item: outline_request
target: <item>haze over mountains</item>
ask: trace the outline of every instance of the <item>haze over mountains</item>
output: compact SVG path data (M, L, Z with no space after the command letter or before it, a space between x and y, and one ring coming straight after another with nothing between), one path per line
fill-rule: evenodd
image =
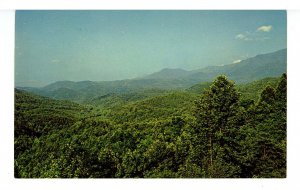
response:
M217 75L223 74L227 76L238 83L247 83L247 82L263 78L269 76L278 76L286 71L286 65L287 49L283 49L278 51L266 54L261 54L254 57L243 60L237 63L219 66L211 66L196 70L188 71L181 69L164 69L160 71L144 77L148 79L175 79L182 78L187 79L193 81L205 82L210 80Z
M129 93L135 91L146 91L150 89L165 90L182 89L186 89L198 83L209 82L213 80L217 76L223 74L227 76L230 80L234 80L238 83L247 83L256 80L262 79L266 77L277 77L286 72L287 58L287 49L283 49L278 51L266 54L257 55L257 56L243 60L238 63L219 66L212 66L196 70L188 71L181 69L172 69L166 68L158 72L143 77L132 79L113 81L102 81L98 82L90 81L82 81L78 82L66 81L60 81L53 83L41 88L23 87L16 87L36 94L58 99L65 99L77 101L83 101L115 93Z

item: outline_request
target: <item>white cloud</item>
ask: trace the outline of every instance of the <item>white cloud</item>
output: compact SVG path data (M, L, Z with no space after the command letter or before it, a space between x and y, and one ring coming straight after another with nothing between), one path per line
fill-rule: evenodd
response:
M244 39L246 36L243 34L237 34L235 37L235 39Z
M243 61L239 59L234 61L231 63L235 64L240 62Z
M241 33L236 35L235 38L235 39L249 41L253 40L253 38L252 38L250 33L248 32L244 33L246 34L241 34Z
M266 25L268 26L264 25L266 26L260 26L259 29L258 27L256 31L261 32L270 32L272 29L273 28L272 25Z
M235 37L235 39L239 40L248 41L263 41L268 40L271 38L267 36L266 37L266 33L271 31L273 27L271 26L273 25L265 25L257 28L256 31L251 31L253 32L246 31L242 33L237 34Z

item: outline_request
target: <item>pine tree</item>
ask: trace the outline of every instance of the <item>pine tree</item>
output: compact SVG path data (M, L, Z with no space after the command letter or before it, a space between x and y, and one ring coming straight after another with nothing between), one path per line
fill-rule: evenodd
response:
M198 126L200 131L199 139L200 143L206 146L203 153L203 164L207 171L208 175L207 177L233 177L239 174L239 167L235 163L235 157L238 147L238 142L235 141L235 136L237 135L238 127L243 124L241 114L244 109L240 107L239 100L239 94L237 91L233 82L228 80L225 76L219 76L202 96L199 101L196 102L195 116L197 119Z
M286 74L283 74L277 86L276 90L270 86L266 86L262 92L258 102L251 112L252 117L248 124L242 127L240 131L243 137L240 144L243 146L240 159L242 168L242 177L285 177L286 173L286 88Z
M287 76L285 72L280 78L280 80L277 86L276 91L276 98L279 99L283 100L283 101L285 100L286 102L287 94Z

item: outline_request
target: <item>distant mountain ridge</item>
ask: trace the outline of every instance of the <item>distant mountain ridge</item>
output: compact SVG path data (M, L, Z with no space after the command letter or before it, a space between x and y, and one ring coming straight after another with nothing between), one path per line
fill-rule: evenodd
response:
M165 68L160 71L153 73L142 78L147 79L174 79L188 76L191 72L192 71L187 71L183 69L178 68L176 69Z
M137 91L141 91L149 89L172 90L173 89L186 89L198 83L209 82L213 80L217 76L222 74L227 76L231 80L233 80L238 83L246 83L268 77L277 77L286 72L287 66L287 49L283 49L278 51L270 53L257 55L257 56L243 60L238 63L221 66L212 66L200 69L189 71L182 69L172 69L166 68L152 74L143 77L132 79L113 81L102 81L98 82L92 81L82 81L78 82L68 81L60 81L53 83L41 88L19 87L21 89L40 95L58 99L65 99L80 102L88 100L113 93L128 93Z
M286 71L287 67L287 49L283 49L271 53L263 54L258 55L241 61L239 63L229 64L221 66L210 66L200 69L188 71L181 69L164 69L158 72L152 74L143 78L156 78L173 79L176 74L178 74L178 77L193 81L197 81L206 82L211 81L211 79L218 75L223 74L227 76L238 83L245 83L267 77L275 77L280 75Z

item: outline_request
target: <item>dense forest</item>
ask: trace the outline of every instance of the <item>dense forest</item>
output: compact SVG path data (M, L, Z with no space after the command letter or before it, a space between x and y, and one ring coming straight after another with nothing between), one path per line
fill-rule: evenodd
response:
M244 84L236 84L223 75L218 76L213 82L200 83L184 90L164 90L152 89L134 92L114 93L91 99L80 104L66 100L57 100L32 94L15 88L15 178L173 178L281 178L286 177L286 123L287 77L285 73L280 78L267 78Z

